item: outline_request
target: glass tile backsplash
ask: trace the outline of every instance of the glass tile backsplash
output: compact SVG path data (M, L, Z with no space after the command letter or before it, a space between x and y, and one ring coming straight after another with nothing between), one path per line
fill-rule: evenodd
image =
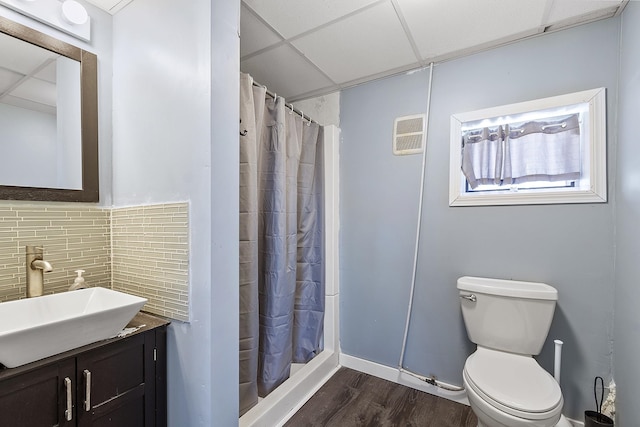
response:
M116 208L112 210L112 255L113 289L120 290L147 298L146 311L182 321L189 321L188 286L189 247L188 206L187 202L126 208Z
M188 264L189 254L188 203L177 203L112 209L80 204L35 204L0 201L0 302L24 298L26 290L25 245L35 245L44 247L44 258L53 265L54 270L44 274L44 294L66 291L76 275L74 270L83 269L87 285L111 288L144 297L149 300L144 310L178 320L188 321Z

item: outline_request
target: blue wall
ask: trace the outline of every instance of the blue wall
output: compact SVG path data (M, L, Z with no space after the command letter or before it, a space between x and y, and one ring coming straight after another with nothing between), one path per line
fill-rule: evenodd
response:
M562 380L566 416L578 419L593 406L593 376L611 377L614 299L614 217L612 184L615 173L615 158L620 19L615 18L527 40L438 65L434 69L430 125L427 142L427 166L416 294L404 366L423 375L434 374L445 382L461 384L464 360L474 349L466 336L455 287L458 276L469 275L547 282L559 290L559 301L549 338L538 360L551 372L553 361L553 338L564 340ZM427 111L428 70L372 82L343 92L341 99L341 209L341 346L344 353L396 368L399 360L411 278L420 176L420 156L394 157L391 151L393 118ZM609 172L609 203L603 204L450 208L448 202L449 144L450 114L596 88L607 87Z
M617 385L617 425L631 426L640 424L640 407L637 402L640 391L640 369L638 365L638 356L640 352L640 318L636 295L639 290L640 265L638 257L640 253L640 227L637 222L640 217L640 146L638 142L638 112L640 112L640 54L640 3L629 2L622 17L622 44L621 59L619 140L617 162L616 222L617 226L616 295L614 365Z

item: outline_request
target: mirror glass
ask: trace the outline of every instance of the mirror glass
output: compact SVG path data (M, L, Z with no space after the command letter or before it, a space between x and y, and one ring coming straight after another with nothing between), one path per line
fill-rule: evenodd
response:
M79 201L98 201L97 116L97 59L95 55L36 31L0 17L0 199L24 200Z
M0 34L0 138L0 183L9 186L82 189L81 159L80 86L80 63L56 53L4 34ZM29 169L38 173L28 173Z

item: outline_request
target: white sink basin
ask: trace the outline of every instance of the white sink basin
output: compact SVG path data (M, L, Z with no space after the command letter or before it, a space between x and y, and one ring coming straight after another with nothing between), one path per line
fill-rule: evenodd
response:
M10 368L22 365L88 344L112 337L119 333L136 314L148 300L143 298L99 287L85 289L38 297L0 303L0 363Z

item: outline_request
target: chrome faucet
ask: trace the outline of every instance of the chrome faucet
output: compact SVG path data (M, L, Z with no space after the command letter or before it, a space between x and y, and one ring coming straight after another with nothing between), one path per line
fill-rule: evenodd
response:
M43 248L35 246L26 246L26 296L29 298L43 295L43 273L52 271L53 269L52 265L48 262L43 260Z

